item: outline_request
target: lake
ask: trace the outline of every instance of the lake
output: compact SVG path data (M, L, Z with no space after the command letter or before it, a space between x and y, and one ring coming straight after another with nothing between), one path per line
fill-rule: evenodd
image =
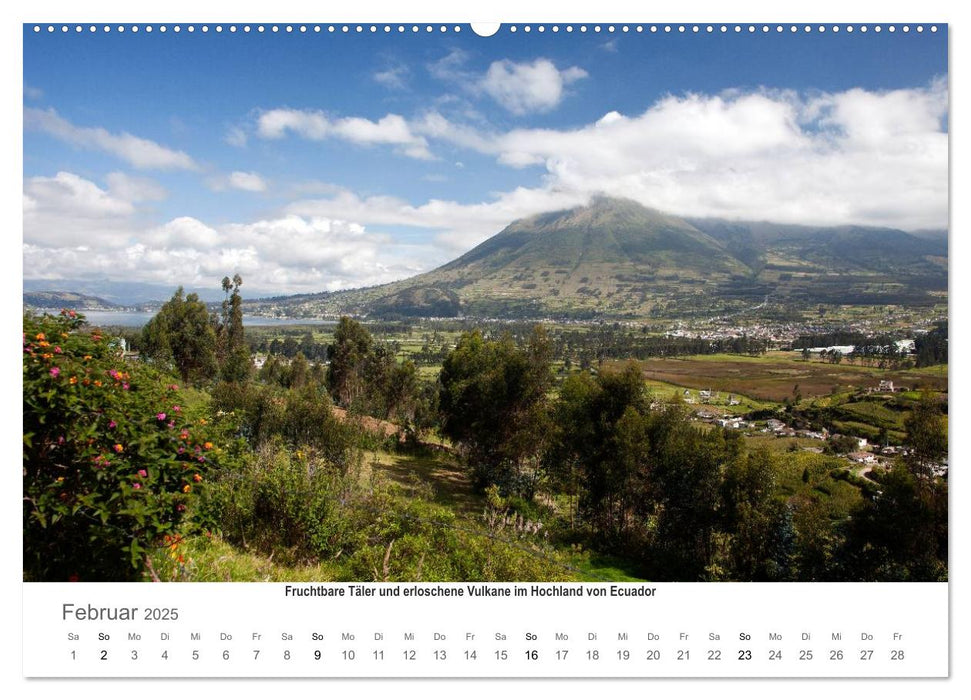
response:
M89 323L93 325L142 328L156 313L151 312L95 311L81 311ZM316 319L298 319L265 317L244 315L244 325L253 327L262 326L322 325L336 325L336 321ZM52 311L55 315L59 310Z

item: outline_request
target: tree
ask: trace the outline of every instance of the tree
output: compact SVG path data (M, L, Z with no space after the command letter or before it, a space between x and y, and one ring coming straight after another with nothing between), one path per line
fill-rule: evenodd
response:
M934 467L947 453L947 426L940 404L930 392L924 392L906 422L908 452L881 481L881 491L852 511L843 556L845 577L852 580L906 580L923 581L946 580L948 564L948 486L946 478L935 476Z
M651 443L653 465L651 495L656 523L653 545L650 552L658 571L655 577L662 580L700 580L707 579L716 554L716 536L721 523L722 470L725 464L738 457L741 450L740 438L729 431L712 431L705 433L687 422L683 406L675 404L664 410L652 424Z
M248 347L246 343L243 325L242 300L239 290L243 282L241 276L237 274L231 279L225 276L222 281L222 288L226 296L222 304L222 315L218 336L219 341L218 350L221 379L230 382L244 382L250 374L251 366Z
M593 527L602 539L616 543L629 537L634 526L635 505L642 499L649 475L649 402L639 369L632 362L621 372L603 371L595 377L588 372L572 375L565 380L553 410L552 435L545 459L545 467L554 483L576 500L576 516Z
M144 327L141 339L142 350L146 357L164 367L172 367L178 372L183 382L201 383L214 377L217 369L216 356L216 334L210 323L207 307L194 293L184 296L183 288L179 287L173 296Z
M546 396L552 384L549 342L543 329L537 325L524 347L517 347L509 335L495 341L486 341L478 330L463 334L456 347L445 359L439 379L440 389L439 401L443 433L461 447L471 468L476 485L481 489L495 483L505 492L512 492L531 497L538 477L536 460L541 453L547 431Z
M343 407L348 407L360 396L364 389L363 372L364 363L371 353L373 346L373 338L364 326L344 315L340 320L335 332L335 342L327 348L330 361L327 378L328 387L336 402Z
M934 478L933 467L947 455L947 428L946 419L941 410L941 403L935 399L932 393L924 391L904 424L907 434L906 443L909 449L905 459L907 467L920 483L927 483Z
M723 503L726 531L730 533L729 558L733 579L747 581L785 580L791 576L793 548L795 535L792 522L792 511L784 502L775 497L776 481L776 469L768 450L763 448L731 461L726 471L723 487Z
M941 479L925 483L902 463L898 463L883 479L880 493L852 511L847 530L846 544L842 553L843 577L849 580L865 580L938 581L947 579L948 545L947 482Z

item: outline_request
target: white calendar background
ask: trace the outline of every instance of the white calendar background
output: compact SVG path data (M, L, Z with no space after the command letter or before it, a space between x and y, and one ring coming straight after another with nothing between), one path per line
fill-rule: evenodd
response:
M24 611L32 622L24 631L24 673L29 677L925 677L948 676L948 584L797 584L291 584L261 584L24 584Z

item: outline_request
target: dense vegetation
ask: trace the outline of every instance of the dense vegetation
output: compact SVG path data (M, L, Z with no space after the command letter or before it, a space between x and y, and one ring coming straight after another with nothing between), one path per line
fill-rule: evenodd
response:
M597 561L619 562L624 575L657 580L938 580L947 578L947 481L934 472L947 450L946 417L932 395L915 396L898 426L910 451L890 469L861 478L836 457L802 452L773 452L746 442L738 432L693 423L680 398L650 393L638 364L589 365L556 378L554 357L564 349L589 344L595 358L597 333L549 335L543 327L514 328L512 333L466 329L451 344L432 336L420 342L442 359L434 380L355 320L342 318L323 354L312 334L301 332L295 353L271 353L259 370L252 365L237 279L225 280L226 301L216 314L180 289L138 337L141 360L123 360L118 343L74 314L24 318L24 576L32 580L211 579L230 577L313 578L324 580L552 580L596 577ZM377 467L376 455L398 455L469 479L467 501L444 501L433 484L411 473L393 480ZM247 557L266 557L256 571L220 568ZM612 329L600 339L638 338L628 330Z

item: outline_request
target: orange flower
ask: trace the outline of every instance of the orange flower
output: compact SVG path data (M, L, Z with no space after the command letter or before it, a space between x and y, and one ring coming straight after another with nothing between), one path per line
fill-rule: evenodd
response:
M187 484L182 488L183 493L189 493L191 490L191 485Z
M204 443L203 448L206 450L211 450L213 447L213 443L208 441Z
M41 333L36 334L35 339L40 341L41 340L46 340L46 336L43 332L39 332Z
M203 478L200 474L197 473L193 475L193 480L198 483L198 482L202 482Z
M91 360L93 356L89 355L84 355L83 358L83 360Z
M102 386L102 384L101 380L95 380L94 383L95 386L100 387Z
M113 448L116 453L121 453L124 449L122 445L117 443L113 446Z
M76 376L71 376L69 379L69 384L73 385L77 383L77 381L78 381Z

